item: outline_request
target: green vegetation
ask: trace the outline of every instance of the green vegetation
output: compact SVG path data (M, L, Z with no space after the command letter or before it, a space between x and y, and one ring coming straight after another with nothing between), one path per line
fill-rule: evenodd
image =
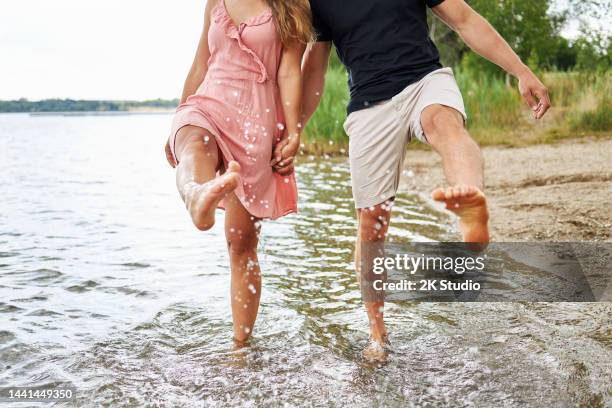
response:
M604 132L612 130L612 98L611 100L608 94L599 101L595 110L590 111L580 112L570 119L570 127L572 131L585 132L583 131L594 132Z
M500 69L469 50L459 37L439 20L430 16L430 32L440 50L443 65L452 67L463 95L469 119L468 126L471 133L481 145L500 144L514 146L537 143L548 143L569 137L592 136L609 136L612 132L612 108L610 90L612 83L612 60L609 53L612 43L608 26L596 23L612 12L612 2L601 0L568 0L564 2L523 0L502 1L468 0L471 6L489 20L533 70L539 74L550 91L553 108L543 120L536 122L518 94L516 83ZM305 143L307 152L339 152L346 148L348 140L342 128L348 96L346 73L334 52L331 60L321 106L306 128ZM570 18L580 24L580 36L571 42L559 34Z
M610 119L611 109L609 91L612 84L612 73L608 72L595 75L578 72L543 72L542 77L550 91L553 108L541 121L535 121L518 93L516 84L511 84L509 88L502 79L487 76L479 77L469 71L458 71L457 76L459 85L463 91L466 108L469 116L468 127L471 133L480 144L487 145L501 144L511 146L518 146L537 143L548 143L567 138L583 136L608 136L612 130Z
M316 153L331 152L336 152L346 148L348 140L343 128L343 124L346 116L346 109L349 99L349 93L347 83L347 75L344 67L337 65L330 67L327 73L325 88L318 110L308 124L305 130L305 143L307 151Z
M463 95L468 117L468 128L475 139L482 145L500 145L517 146L538 143L550 143L561 139L586 135L597 136L609 135L612 131L612 106L610 92L612 84L612 72L593 74L577 72L551 72L543 74L544 82L548 85L554 107L542 121L535 121L519 95L516 84L507 85L504 78L486 75L479 75L475 70L464 68L457 68L454 73ZM342 126L346 115L344 110L348 96L346 84L346 73L338 67L330 67L326 82L326 87L321 106L306 128L305 145L306 151L316 153L331 153L346 149L348 141Z
M51 99L39 101L30 101L26 99L21 99L13 101L0 101L0 112L10 113L23 112L110 112L121 111L174 109L178 104L178 100L164 100L160 99L144 101L106 101L84 100L58 99Z

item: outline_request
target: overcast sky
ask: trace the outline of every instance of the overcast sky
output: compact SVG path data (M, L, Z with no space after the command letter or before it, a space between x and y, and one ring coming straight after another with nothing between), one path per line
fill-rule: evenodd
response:
M0 14L0 99L16 99L22 97L34 100L43 98L126 99L173 98L178 96L192 60L202 28L205 0L13 0L3 2Z
M33 100L48 98L108 99L145 99L178 97L195 51L202 27L205 0L13 0L4 2L0 14L0 99L17 99L23 97Z

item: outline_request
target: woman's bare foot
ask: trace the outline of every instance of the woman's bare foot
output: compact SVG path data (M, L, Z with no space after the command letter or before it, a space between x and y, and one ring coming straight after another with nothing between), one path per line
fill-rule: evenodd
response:
M464 242L479 243L489 243L489 238L488 221L489 217L486 199L484 193L474 186L461 185L445 188L438 188L432 192L432 198L437 201L445 203L447 209L453 212L458 216Z
M239 177L240 167L237 162L233 161L229 163L227 171L222 175L204 184L200 184L193 182L187 183L183 188L185 203L194 224L199 230L206 231L213 227L215 222L215 211L218 204L225 196L235 190L239 182Z

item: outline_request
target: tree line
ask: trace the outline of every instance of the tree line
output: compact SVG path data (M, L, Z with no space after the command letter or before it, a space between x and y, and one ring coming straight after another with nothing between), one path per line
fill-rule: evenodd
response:
M597 72L604 72L609 70L611 66L610 51L612 40L606 21L610 22L612 14L612 2L604 0L467 0L470 5L488 20L509 43L521 58L534 70L559 71L575 70ZM437 19L431 18L430 23L432 37L440 49L442 60L447 65L476 69L480 72L500 74L502 70L471 52L456 34ZM561 35L569 23L574 23L578 31L577 37L570 40Z
M612 11L612 1L608 0L466 0L470 6L487 19L508 42L522 59L535 71L578 71L594 73L608 72L612 66L610 54L612 43L610 32ZM470 51L457 34L429 12L429 19L430 34L439 49L442 61L445 66L460 67L483 74L490 74L496 76L503 76L501 69ZM562 31L571 23L578 27L577 37L569 39L563 36ZM331 64L336 67L342 65L334 52Z
M126 111L149 108L150 109L171 109L176 107L180 101L176 100L165 100L161 99L142 101L114 101L92 100L54 99L50 99L39 101L32 101L25 99L10 101L0 101L0 112L10 113L25 112L93 112L116 111Z

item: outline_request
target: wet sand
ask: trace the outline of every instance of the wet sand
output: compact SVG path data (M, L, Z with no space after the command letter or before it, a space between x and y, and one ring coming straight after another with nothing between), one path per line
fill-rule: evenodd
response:
M483 149L486 165L486 193L490 204L492 239L496 241L519 241L540 240L563 241L606 241L610 239L612 228L612 206L609 201L612 196L612 138L574 140L552 145L540 145L517 148L488 147ZM439 156L433 152L413 149L408 152L402 189L415 190L427 195L435 186L443 185L445 180Z

